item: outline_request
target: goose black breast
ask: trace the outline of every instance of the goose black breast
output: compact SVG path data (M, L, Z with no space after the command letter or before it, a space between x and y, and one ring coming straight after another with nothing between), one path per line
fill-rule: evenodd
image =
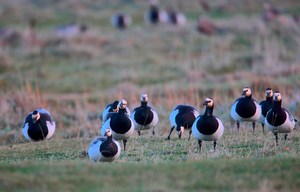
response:
M112 157L117 154L118 150L118 148L116 144L112 142L103 142L100 147L100 153L105 157Z
M141 125L147 125L151 123L153 119L153 114L150 107L142 107L137 109L136 110L135 115L134 117L136 122Z
M48 134L48 128L46 122L46 120L41 116L39 120L35 123L33 123L31 116L30 114L30 120L26 122L28 122L29 129L28 130L28 134L30 138L36 141L43 140ZM49 121L48 119L47 121Z
M197 121L197 128L200 133L206 135L211 135L216 132L219 126L219 124L215 117L211 116L201 116L201 119Z
M266 118L267 118L268 123L273 126L278 126L282 125L285 121L287 117L286 118L286 114L284 110L277 110L271 109L268 113Z
M110 125L112 130L117 133L121 134L125 134L131 127L132 126L131 123L130 119L124 114L120 115L121 114L115 114L117 115L112 115L111 118Z
M265 118L267 113L272 107L273 103L271 102L263 101L259 104L261 105L262 113L262 114Z
M159 19L159 12L158 8L152 8L150 11L150 18L153 23L157 23Z
M249 118L253 116L256 112L256 105L254 103L252 99L249 99L243 98L239 100L236 106L236 110L237 114L243 118Z
M117 25L121 28L125 28L126 27L125 23L125 19L124 16L120 16L122 15L118 16L117 21Z

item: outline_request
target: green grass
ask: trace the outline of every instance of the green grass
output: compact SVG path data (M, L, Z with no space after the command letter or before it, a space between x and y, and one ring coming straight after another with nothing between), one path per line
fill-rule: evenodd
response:
M159 163L155 164L139 163L92 164L87 162L77 161L70 161L66 164L61 162L41 163L37 163L27 162L21 165L13 164L8 165L4 164L0 166L1 174L1 182L2 190L7 190L38 191L49 190L54 191L58 190L77 191L178 191L237 191L247 189L247 191L262 191L266 190L275 191L297 191L300 184L297 178L300 176L299 161L295 158L286 158L235 160L206 160L187 162L181 162Z
M170 141L165 141L163 136L150 137L149 133L145 132L139 138L136 134L128 141L128 150L121 153L121 157L112 163L91 163L85 153L91 139L60 139L58 134L54 139L45 142L16 144L0 147L0 168L1 172L0 181L2 190L21 191L59 190L86 191L174 191L216 191L237 191L241 190L252 191L262 191L266 190L275 191L296 191L300 186L298 179L300 172L298 157L299 153L299 134L297 130L285 143L282 139L279 146L274 146L274 137L271 133L263 134L259 129L254 135L248 130L242 130L238 132L234 129L229 129L218 143L217 151L212 152L212 143L204 142L203 149L199 154L197 142L193 138L188 142L186 133L181 141L173 134Z

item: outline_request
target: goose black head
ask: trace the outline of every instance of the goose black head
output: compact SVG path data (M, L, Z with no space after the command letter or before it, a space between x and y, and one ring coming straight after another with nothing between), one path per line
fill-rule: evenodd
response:
M127 101L124 99L122 99L119 103L119 108L121 109L125 109L127 105Z
M36 109L34 112L33 110L32 117L33 123L36 123L40 118L40 114Z
M265 96L268 97L273 97L273 90L271 88L267 88L265 91Z
M148 102L148 98L147 94L142 94L141 97L141 102Z
M211 107L214 105L213 99L209 97L207 97L204 102L203 105L204 105L210 108Z
M242 95L246 97L250 97L252 94L251 89L248 87L244 87L243 90Z
M106 129L106 130L104 135L108 137L112 136L112 134L111 129Z
M274 92L273 100L276 102L278 102L282 100L281 94L277 91Z

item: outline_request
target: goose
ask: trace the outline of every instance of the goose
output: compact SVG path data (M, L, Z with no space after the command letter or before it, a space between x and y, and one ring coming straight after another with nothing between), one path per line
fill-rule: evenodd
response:
M214 21L208 18L201 16L199 16L197 22L196 27L198 32L202 34L208 35L208 36L216 34L221 34L219 35L226 34L228 31L229 30L223 27L218 26Z
M159 6L158 8L157 2L151 2L150 5L149 10L147 10L144 14L144 19L146 23L155 25L161 23L163 23L167 22L168 18L168 16L165 10L160 10Z
M192 133L193 135L198 141L200 151L201 151L202 141L213 141L214 152L215 151L218 138L219 140L223 134L224 130L224 127L222 121L217 117L213 115L214 103L213 99L209 97L207 97L202 105L206 105L206 109L203 115L199 115L193 124L192 129Z
M52 118L50 113L45 109L43 108L39 108L29 113L25 118L23 127L22 132L25 138L30 141L37 141L46 140L50 139L53 135L55 131L55 123Z
M133 111L131 117L134 123L135 130L138 132L138 135L142 134L139 132L142 130L147 130L152 129L152 135L155 135L155 128L159 120L157 113L152 107L147 105L148 103L148 98L147 94L142 94L141 97L141 105L140 107L136 107Z
M265 98L266 96L265 100L261 101L259 104L261 107L261 113L260 117L258 121L261 123L263 132L264 132L264 130L265 118L268 111L272 108L273 104L273 90L270 88L266 88L265 93Z
M271 5L270 2L266 1L263 4L262 20L267 23L268 22L270 22L275 20L284 13L283 12L283 11L279 8Z
M126 150L126 144L129 137L133 135L134 129L134 124L132 120L128 114L126 114L126 110L127 102L124 98L119 103L119 108L118 112L114 113L111 114L109 118L105 121L100 130L100 135L104 136L106 129L108 128L112 130L112 134L114 139L117 140L123 140L124 150L125 152Z
M265 124L268 129L275 134L276 145L278 145L278 133L285 133L285 137L284 135L285 141L287 138L287 134L291 132L295 127L297 121L293 116L287 109L283 108L282 107L282 98L281 94L277 91L275 91L273 97L274 102L272 107L267 113L265 120Z
M110 129L106 129L105 132L105 136L99 136L92 140L89 146L88 151L88 155L91 161L98 162L96 161L105 162L111 162L118 158L120 156L121 148L119 142L114 140L112 137L112 133Z
M124 30L125 29L130 25L132 20L130 16L126 14L118 13L120 14L113 15L111 18L111 25L116 28L120 30Z
M242 96L245 96L237 99L233 104L231 108L231 113L230 113L233 120L236 121L237 125L238 130L239 129L241 120L242 121L248 121L252 122L253 132L255 131L255 122L259 119L261 112L261 108L257 102L252 98L252 92L250 88L248 87L244 87L246 88L243 88Z
M169 9L171 10L167 11L167 19L168 23L173 25L182 26L186 23L186 18L184 14L180 12L176 12L175 10Z
M84 24L73 23L73 22L71 23L57 27L55 30L56 33L58 37L65 38L70 38L78 36L83 34L87 32L88 30L88 26Z
M114 112L118 112L119 108L118 107L119 102L120 101L116 100L114 102L107 105L102 113L102 122L105 122L108 118L110 113ZM127 106L126 108L126 113L130 116L131 113L129 108Z
M188 139L189 141L190 137L192 131L191 128L195 120L198 116L199 114L197 110L193 107L189 105L177 105L172 111L169 117L171 128L168 136L166 139L166 140L170 140L170 136L172 132L174 129L175 127L178 134L179 139L180 139L185 129L190 129L189 133L189 137Z

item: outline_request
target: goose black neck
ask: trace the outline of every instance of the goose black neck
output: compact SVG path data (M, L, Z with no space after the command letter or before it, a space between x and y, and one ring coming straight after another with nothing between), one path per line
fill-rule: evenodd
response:
M112 134L111 136L107 136L107 141L110 142L112 141Z
M206 107L206 109L204 115L210 116L208 115L213 115L213 108L215 107L211 106L213 107Z
M125 114L126 112L126 108L122 109L121 107L119 110L120 115L121 114Z
M273 98L271 97L266 97L266 101L271 102L273 101Z
M147 106L147 102L143 101L141 101L141 106Z
M250 99L252 99L252 94L248 96L245 96L245 98Z
M281 109L281 108L282 101L281 100L279 101L274 101L273 108L276 109Z

